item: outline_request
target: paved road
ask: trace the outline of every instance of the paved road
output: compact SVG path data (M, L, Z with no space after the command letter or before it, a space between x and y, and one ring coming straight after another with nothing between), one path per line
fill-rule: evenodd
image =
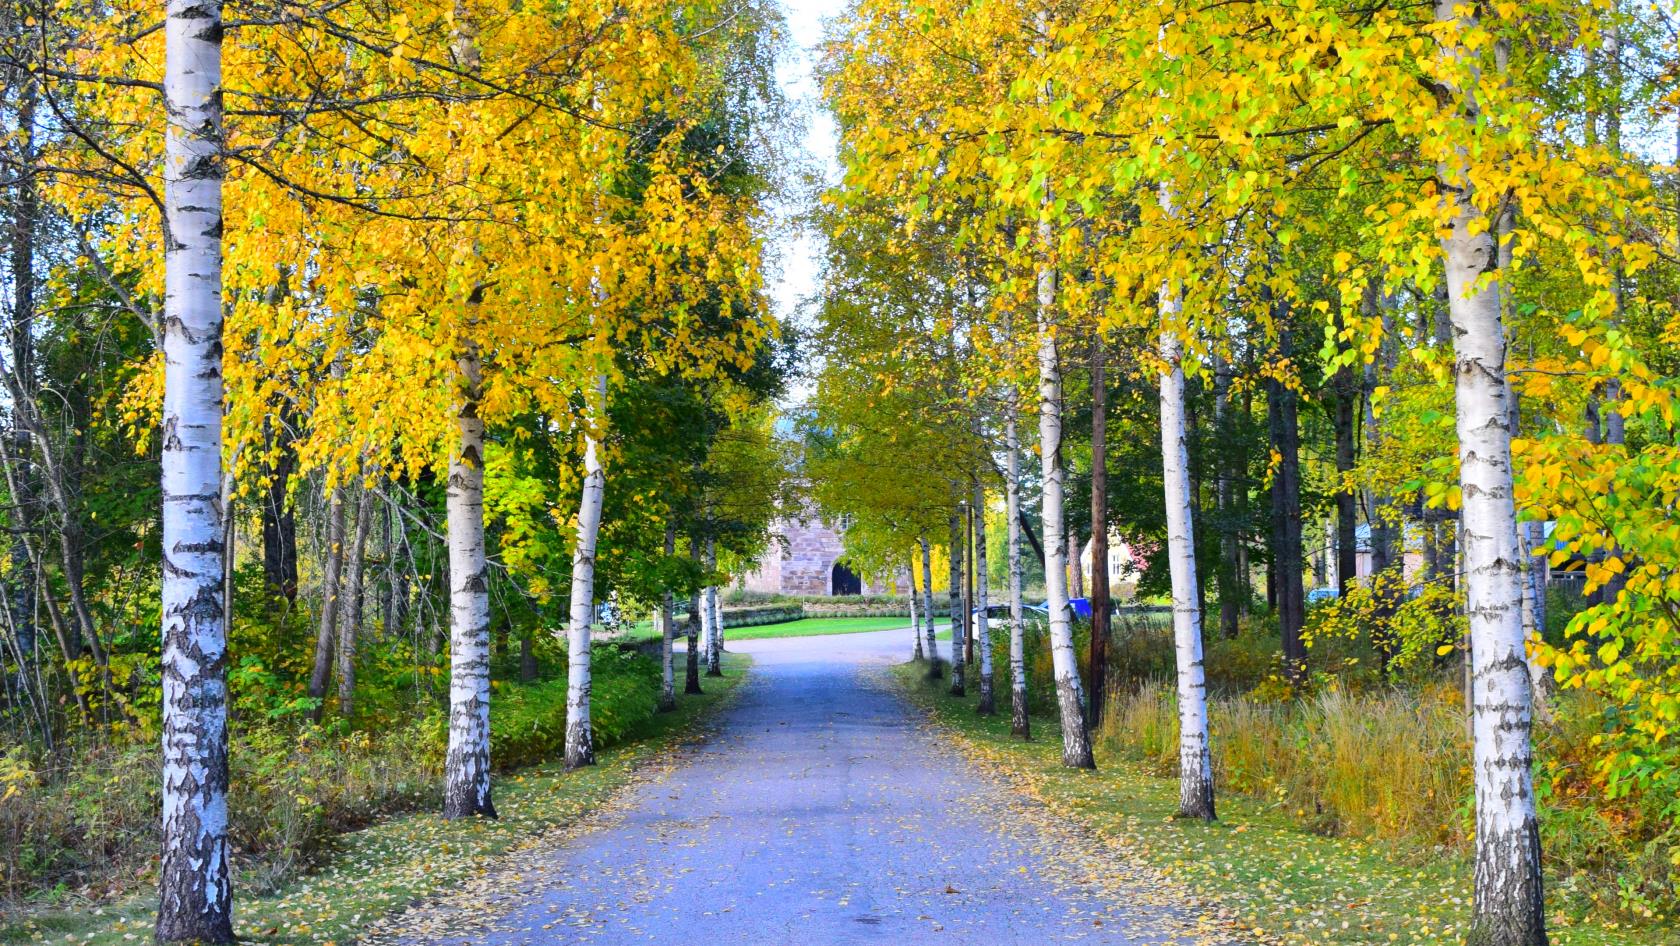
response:
M1173 916L1144 897L1118 896L1068 879L1099 869L1112 883L1116 865L1071 864L1021 813L1023 803L936 741L919 713L885 688L884 668L909 656L909 631L752 641L730 645L755 657L750 683L719 723L719 731L667 777L638 787L622 818L540 857L521 877L542 876L539 886L494 905L497 918L486 928L425 942L440 944L781 944L1038 944L1052 942L1119 944L1175 942Z

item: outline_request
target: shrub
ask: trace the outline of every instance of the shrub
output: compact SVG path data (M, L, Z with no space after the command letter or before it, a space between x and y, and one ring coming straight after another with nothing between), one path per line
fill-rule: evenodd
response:
M323 726L301 723L290 713L237 720L231 735L229 813L233 852L243 886L268 891L310 863L332 837L392 813L439 805L447 721L441 705L423 715L399 720L383 719L370 729L350 731L341 720ZM159 802L157 744L149 741L88 742L62 754L77 761L72 767L39 766L16 747L0 755L0 899L14 901L68 894L99 900L154 881ZM562 677L526 685L496 682L492 718L492 758L500 770L536 763L559 754L564 740L566 682ZM655 713L659 671L655 660L613 646L593 650L592 721L598 746L623 741Z

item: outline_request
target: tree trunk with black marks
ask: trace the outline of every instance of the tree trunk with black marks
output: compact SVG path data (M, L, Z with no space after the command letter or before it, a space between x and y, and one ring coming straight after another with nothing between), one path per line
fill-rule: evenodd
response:
M159 905L155 934L159 942L233 943L228 835L227 640L222 594L225 550L220 502L223 413L221 251L223 162L221 65L222 5L214 0L169 0L166 10L164 100L168 120L164 172L166 283L162 332L165 368L161 447L162 551L162 853L159 868Z
M685 695L698 695L703 693L700 680L700 641L705 619L700 588L695 588L691 593L688 605L688 619L686 625L686 640ZM689 554L691 563L701 564L700 542L697 537L691 536Z
M708 584L704 593L703 607L707 613L709 627L706 642L707 676L716 677L722 676L721 665L723 630L718 590L714 584ZM706 544L706 567L709 573L716 571L717 563L715 539L708 538Z
M658 712L671 712L677 708L675 689L674 648L675 637L674 618L675 601L673 592L668 588L662 594L660 610L657 616L661 632L661 691L657 706ZM675 556L675 523L667 523L664 538L664 554L668 559Z
M974 513L975 591L974 598L975 625L974 636L979 659L980 693L978 711L981 715L995 715L995 684L993 658L988 616L989 598L987 583L987 544L985 521L985 491L982 481L976 476L974 483L973 509Z
M1053 236L1047 221L1038 225L1038 239L1044 258L1037 275L1040 452L1043 466L1042 511L1051 651L1063 741L1063 765L1073 768L1096 768L1085 711L1085 702L1071 627L1066 584L1066 550L1068 546L1064 530L1065 470L1063 454L1062 377L1057 343L1056 274L1050 264Z
M937 642L933 599L931 545L926 536L922 535L918 540L921 556L921 566L923 578L923 610L926 620L925 633L929 664L927 672L927 679L938 680L944 675Z
M1011 386L1008 397L1005 433L1006 447L1006 497L1008 533L1005 553L1007 557L1010 619L1011 732L1017 739L1030 739L1030 726L1025 655L1021 549L1020 443L1018 427L1019 393Z
M1206 820L1215 819L1213 777L1209 739L1200 609L1197 605L1197 585L1188 448L1186 434L1184 375L1177 323L1181 302L1173 286L1165 283L1159 293L1163 327L1160 337L1160 354L1164 369L1160 376L1160 409L1167 532L1167 550L1172 587L1178 699L1180 792L1179 817ZM1162 205L1171 213L1170 194L1163 188Z
M591 672L591 629L594 613L594 579L597 543L604 499L605 473L599 454L601 431L592 426L585 435L584 477L572 567L568 632L568 680L565 764L568 770L595 764L592 724L590 714ZM605 375L598 375L590 401L589 424L604 426L606 422L607 382Z
M457 446L450 456L446 502L449 563L451 672L449 698L449 735L445 766L444 817L452 819L478 815L496 817L491 788L490 755L490 615L484 519L484 423L478 414L482 385L482 369L478 346L470 337L462 341L457 360ZM470 306L478 305L476 292Z
M965 645L966 618L963 605L963 553L966 537L966 532L962 515L954 508L948 519L948 554L949 574L948 598L952 639L952 650L950 692L953 696L964 696L966 692L966 673L967 665Z
M1468 941L1473 946L1543 946L1546 942L1540 838L1532 778L1532 691L1527 666L1521 608L1523 592L1511 463L1510 392L1505 369L1506 350L1495 229L1474 201L1467 145L1444 159L1438 173L1455 216L1441 241L1454 339L1462 526L1459 533L1464 555L1466 611L1470 622L1473 750L1476 809L1474 898ZM1468 128L1480 122L1474 93L1480 77L1469 50L1451 43L1442 46L1441 57L1449 75L1459 75L1462 86L1450 89L1452 118ZM1446 38L1475 25L1469 7L1441 0L1435 8L1436 21L1449 29Z
M922 611L917 605L917 591L915 569L916 565L914 552L912 552L909 562L908 579L908 598L910 613L911 627L913 634L913 662L923 662L927 659L924 652L922 640Z

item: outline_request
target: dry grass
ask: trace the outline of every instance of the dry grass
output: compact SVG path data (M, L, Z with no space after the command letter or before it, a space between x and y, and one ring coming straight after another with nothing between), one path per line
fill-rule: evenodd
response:
M1211 706L1215 775L1224 790L1276 801L1291 810L1299 821L1321 833L1452 845L1465 839L1469 751L1459 710L1439 699L1394 689L1356 696L1332 690L1295 704L1268 703L1244 697L1216 699ZM1164 685L1152 684L1116 696L1097 738L1110 751L1143 761L1161 775L1176 771L1177 720L1173 695Z

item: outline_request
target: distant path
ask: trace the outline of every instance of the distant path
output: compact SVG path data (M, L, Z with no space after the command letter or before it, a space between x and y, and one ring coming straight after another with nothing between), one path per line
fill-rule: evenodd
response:
M1106 944L1191 942L1171 937L1172 910L1148 905L1148 896L1121 896L1068 879L1100 871L1111 883L1124 864L1067 864L1032 826L1021 800L982 777L971 765L937 743L918 711L884 688L883 668L909 657L911 644L908 630L735 643L729 648L755 657L749 685L720 721L718 732L665 778L637 787L620 819L552 851L528 855L510 878L492 885L507 896L491 906L488 926L461 912L422 925L452 934L406 941L433 944L679 944L832 946L836 944L1034 944L1071 941Z

